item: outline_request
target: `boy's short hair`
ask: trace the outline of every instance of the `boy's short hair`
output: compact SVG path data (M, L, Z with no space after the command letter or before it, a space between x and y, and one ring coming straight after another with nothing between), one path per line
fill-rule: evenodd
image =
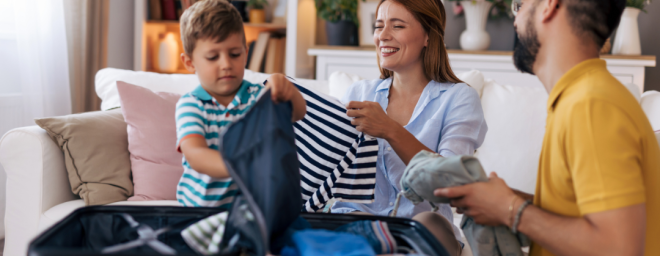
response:
M196 3L188 8L182 15L180 19L180 29L182 42L185 53L191 56L197 40L207 38L216 39L218 43L223 41L232 34L239 33L243 36L243 42L245 45L245 37L242 19L240 14L237 9L226 0L203 0Z

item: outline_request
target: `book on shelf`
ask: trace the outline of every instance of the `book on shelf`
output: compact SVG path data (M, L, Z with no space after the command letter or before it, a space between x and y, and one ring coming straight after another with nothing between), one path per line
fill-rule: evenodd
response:
M161 0L162 15L162 19L165 20L177 20L177 16L176 9L175 0Z
M182 0L175 0L175 4L176 10L177 20L180 20L181 15L182 15L184 10L183 7Z
M265 64L264 73L272 74L275 73L284 73L284 59L285 55L286 41L285 37L281 38L270 38L268 44L268 48L267 48Z
M161 4L160 0L149 0L149 9L148 7L149 15L149 19L152 20L160 20L162 19L162 15Z
M182 7L184 11L191 6L191 1L189 0L181 0L182 6Z
M193 0L148 0L148 20L179 20L185 10L197 1Z
M253 41L249 43L248 47L247 58L247 62L245 68L248 69L250 64L250 60L251 60L254 48L256 41Z
M263 63L265 59L266 52L269 40L272 34L268 32L260 32L252 50L252 55L249 61L250 61L248 69L257 72L261 72Z

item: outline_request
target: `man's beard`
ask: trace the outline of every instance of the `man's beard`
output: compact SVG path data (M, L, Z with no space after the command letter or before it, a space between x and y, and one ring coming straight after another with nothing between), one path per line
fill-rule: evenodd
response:
M540 46L540 42L538 40L537 32L532 22L533 18L534 17L530 17L526 26L526 35L518 34L514 44L514 52L513 56L514 62L515 67L520 71L524 73L528 73L534 75L533 66L536 60L537 55L539 51Z

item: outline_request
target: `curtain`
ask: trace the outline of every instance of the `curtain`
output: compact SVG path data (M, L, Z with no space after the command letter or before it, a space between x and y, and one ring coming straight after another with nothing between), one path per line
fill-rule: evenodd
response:
M21 90L24 121L23 125L33 125L33 118L71 114L69 86L69 79L68 52L64 26L64 17L62 0L24 0L22 1L8 1L13 3L15 18L15 34L18 58L17 62L19 81Z
M34 118L53 116L66 115L71 113L71 104L69 78L68 52L66 39L63 6L63 0L0 0L0 60L0 121L0 137L12 128L34 125ZM0 219L4 219L5 205L5 189L6 177L4 172L0 166ZM0 238L4 237L4 222L0 222Z
M66 25L66 32L68 44L69 72L71 83L71 91L72 109L73 113L77 113L98 110L100 109L101 100L96 95L94 84L95 75L97 71L107 66L107 47L109 8L109 0L63 0Z

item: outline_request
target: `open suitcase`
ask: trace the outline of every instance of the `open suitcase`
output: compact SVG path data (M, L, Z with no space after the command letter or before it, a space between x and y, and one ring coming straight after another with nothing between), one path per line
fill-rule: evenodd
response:
M225 256L243 254L261 256L278 249L270 243L284 234L292 223L300 216L307 220L313 229L324 229L333 230L343 225L360 220L378 220L387 222L391 233L401 248L406 247L416 254L446 256L447 252L431 233L420 224L409 219L382 217L377 216L301 213L303 200L301 194L299 165L291 120L291 103L273 104L268 90L249 111L249 115L231 125L224 136L221 151L228 171L240 192L235 198L228 215L220 247ZM125 255L197 255L182 238L181 231L192 224L223 211L219 208L187 207L93 206L77 210L33 240L29 247L29 256L64 255L100 255L104 254Z
M77 210L33 240L29 247L29 256L98 255L104 255L103 249L112 246L136 240L139 236L137 228L133 228L121 215L128 214L138 223L148 226L154 231L163 228L169 228L169 230L159 235L158 240L176 250L176 255L199 255L187 246L180 234L181 230L193 223L203 218L220 212L218 208L205 208L122 206L92 206ZM332 230L342 225L359 220L379 220L387 222L391 232L400 246L409 248L421 255L438 256L448 255L440 243L435 239L433 235L420 224L410 219L357 215L324 214L318 213L302 213L301 216L307 220L315 229L325 229ZM142 245L128 250L119 252L111 255L164 255L146 245ZM224 255L239 255L237 252Z

